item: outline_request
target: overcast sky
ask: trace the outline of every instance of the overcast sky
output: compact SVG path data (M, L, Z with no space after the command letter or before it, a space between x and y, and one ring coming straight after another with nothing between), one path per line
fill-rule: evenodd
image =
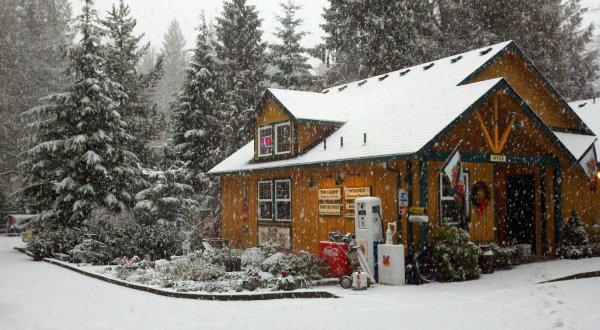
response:
M220 16L224 0L124 0L131 10L131 15L137 19L137 33L145 33L146 41L150 41L157 49L161 48L163 37L167 30L168 26L173 19L177 19L180 24L189 48L193 48L196 35L195 28L201 23L199 18L203 9L208 20ZM304 19L304 31L311 32L302 41L303 46L310 47L320 43L324 34L319 25L324 22L322 15L324 6L328 5L328 0L295 0L296 4L303 6L298 15ZM259 12L259 17L263 19L262 27L263 31L263 40L270 42L277 41L273 34L277 25L275 16L280 15L281 11L278 0L248 0L249 4L256 6ZM95 6L101 17L106 16L106 12L110 9L113 3L118 3L118 0L96 0ZM82 0L70 0L73 4L73 10L75 15L81 14Z

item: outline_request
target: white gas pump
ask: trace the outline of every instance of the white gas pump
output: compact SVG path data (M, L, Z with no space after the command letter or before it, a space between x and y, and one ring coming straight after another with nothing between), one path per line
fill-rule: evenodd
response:
M376 244L383 243L383 234L381 214L381 200L376 197L360 197L355 200L355 228L356 242L364 252L371 274L375 275L376 251Z

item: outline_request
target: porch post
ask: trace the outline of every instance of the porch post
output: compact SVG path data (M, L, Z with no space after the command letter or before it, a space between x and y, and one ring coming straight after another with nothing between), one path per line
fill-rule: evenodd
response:
M546 169L544 165L540 165L541 177L541 225L542 255L546 255L548 251L547 236L547 221L546 198Z
M420 178L419 184L420 192L420 202L421 206L427 208L428 206L428 161L424 159L421 163ZM431 225L432 218L430 219L428 224L425 223L421 225L419 230L420 236L420 247L422 251L428 248L428 245L426 239L428 230Z
M555 243L556 249L555 254L558 255L560 251L561 246L560 245L562 238L562 193L561 191L562 175L559 161L554 167L554 180L553 184L554 188L554 201L555 227Z
M413 201L412 192L412 161L407 159L406 166L406 185L407 189L408 205L412 207L412 199ZM414 252L414 245L412 233L412 226L411 222L407 220L407 238L408 253L411 254ZM407 214L407 218L408 220L408 212Z

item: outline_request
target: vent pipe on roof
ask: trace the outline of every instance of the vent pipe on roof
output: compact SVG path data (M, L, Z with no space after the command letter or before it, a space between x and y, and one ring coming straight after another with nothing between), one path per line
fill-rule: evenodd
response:
M344 144L343 137L344 136L340 137L340 147L343 147Z
M324 144L323 143L324 147L324 150L326 150L326 146L327 148L326 143L326 139L323 140Z
M363 143L366 144L367 142L367 133L363 133Z

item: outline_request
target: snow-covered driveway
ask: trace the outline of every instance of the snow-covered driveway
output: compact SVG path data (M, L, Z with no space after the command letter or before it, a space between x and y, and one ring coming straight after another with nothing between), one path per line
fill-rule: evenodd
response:
M562 261L520 266L510 271L497 272L472 282L399 287L377 286L365 292L346 291L335 287L327 288L344 297L340 299L307 299L240 302L220 302L167 298L102 282L47 263L34 261L11 248L22 243L16 238L0 237L0 329L43 328L70 329L103 329L108 328L131 329L177 328L230 329L366 329L545 329L553 328L600 329L600 278L565 281L539 285L535 282L585 271L600 270L600 258L575 261Z

